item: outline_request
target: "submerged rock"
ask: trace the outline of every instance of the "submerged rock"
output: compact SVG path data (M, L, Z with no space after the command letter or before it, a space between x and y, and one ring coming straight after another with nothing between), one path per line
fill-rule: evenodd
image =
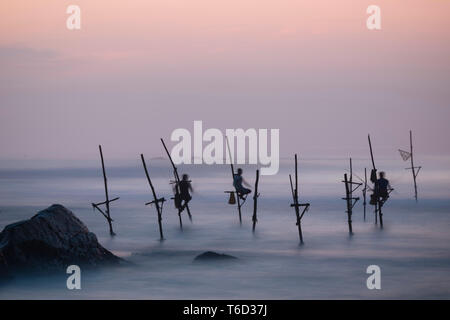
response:
M89 231L87 227L72 212L61 205L55 204L46 209L41 211L30 219L7 225L0 234L0 276L25 269L32 271L49 271L57 269L63 269L72 264L93 267L105 264L117 264L122 260L100 245L95 234Z
M233 256L225 254L220 254L215 252L209 251L208 251L199 255L194 258L194 261L226 261L237 260L237 258Z

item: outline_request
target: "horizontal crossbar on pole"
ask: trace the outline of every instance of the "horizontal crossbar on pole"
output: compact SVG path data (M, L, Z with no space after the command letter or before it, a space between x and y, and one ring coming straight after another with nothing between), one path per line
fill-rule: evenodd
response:
M155 204L153 203L158 202L164 202L167 200L164 198L159 198L161 199L157 199L156 201L154 200L150 202L145 203L145 205Z
M304 203L302 204L292 204L289 206L293 207L297 207L295 206L302 207L306 207L311 205L308 203Z
M119 199L119 197L116 197L116 198L106 201L105 201L98 203L94 204L98 206L101 205L108 203L110 203Z
M98 207L95 203L92 203L92 206L100 212L107 220L113 222L111 221L115 221L113 219L107 216L105 212Z

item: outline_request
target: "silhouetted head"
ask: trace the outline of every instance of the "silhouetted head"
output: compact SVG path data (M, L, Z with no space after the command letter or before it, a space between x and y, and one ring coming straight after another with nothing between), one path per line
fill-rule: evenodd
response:
M385 172L381 171L380 173L379 171L379 177L381 178L385 178Z
M188 174L183 174L182 179L185 181L187 181L189 178Z
M237 173L238 175L242 175L243 171L242 168L238 168Z

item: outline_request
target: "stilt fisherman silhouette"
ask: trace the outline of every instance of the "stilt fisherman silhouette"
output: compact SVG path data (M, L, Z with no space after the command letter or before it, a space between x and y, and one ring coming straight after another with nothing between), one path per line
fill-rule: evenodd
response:
M243 200L245 201L247 196L247 195L251 193L251 189L245 188L243 184L247 186L247 187L251 187L250 184L245 181L242 175L243 171L242 168L238 168L237 173L238 174L234 174L233 185L235 188L239 197Z

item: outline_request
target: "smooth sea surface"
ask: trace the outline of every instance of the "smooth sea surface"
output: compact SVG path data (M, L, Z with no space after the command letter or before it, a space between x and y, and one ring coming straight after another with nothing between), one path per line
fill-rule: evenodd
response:
M126 162L106 160L110 198L121 197L110 206L116 237L109 236L106 220L101 214L92 210L91 203L104 201L103 179L99 162L70 163L64 162L16 162L0 161L0 230L10 223L29 218L54 203L62 204L74 212L98 238L101 245L132 263L117 267L104 267L94 270L82 270L81 290L67 290L65 272L46 276L23 275L0 285L0 299L335 299L450 299L450 159L443 157L422 157L416 160L424 167L418 176L419 202L414 201L411 171L404 170L410 164L398 158L377 160L378 169L385 171L395 190L384 208L384 229L374 223L373 207L368 205L364 222L362 201L356 203L353 214L353 236L349 237L344 193L343 174L348 171L348 159L304 159L299 157L299 181L300 201L312 203L302 220L304 245L300 247L288 176L293 170L293 160L283 159L279 173L273 176L261 176L259 185L258 220L255 234L251 231L253 202L249 197L243 208L243 223L240 227L236 206L227 204L228 196L224 191L232 189L230 168L226 165L183 165L179 167L180 173L188 172L195 190L191 204L193 223L183 214L184 229L180 230L176 211L171 200L164 205L163 216L164 241L159 241L156 208L143 203L153 200L140 160ZM169 199L173 194L168 181L173 177L170 165L165 159L149 159L147 164L158 195ZM239 259L233 263L192 263L195 256L206 251L230 254ZM369 290L366 285L368 265L378 265L381 269L381 290ZM354 179L364 176L364 167L371 168L369 159L353 159ZM254 184L256 166L244 165L244 177L249 183ZM353 195L362 197L360 189Z

